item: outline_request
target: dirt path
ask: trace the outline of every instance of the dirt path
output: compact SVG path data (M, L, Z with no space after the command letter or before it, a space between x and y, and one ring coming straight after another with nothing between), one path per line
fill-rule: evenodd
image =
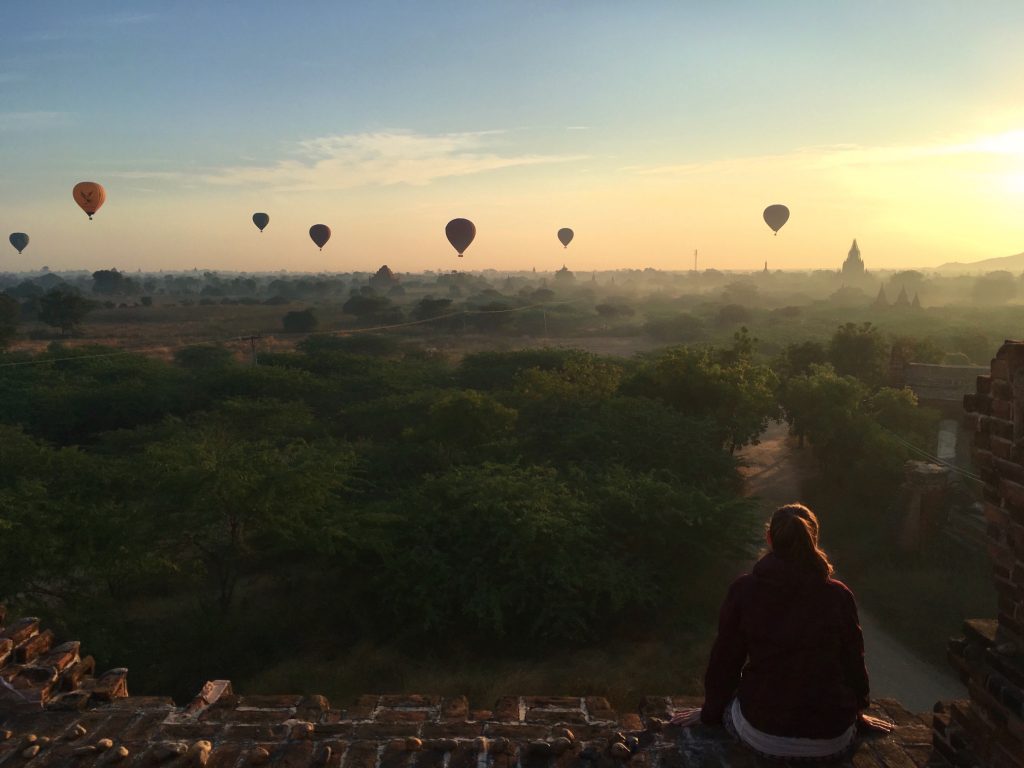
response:
M910 711L923 712L930 711L934 703L941 699L963 698L967 693L961 683L949 672L923 661L882 628L877 620L861 607L860 616L865 638L867 664L874 698L889 697L898 698ZM815 472L808 452L798 449L789 437L785 423L777 422L771 425L758 445L747 447L741 454L746 465L742 470L748 495L756 498L765 519L780 504L802 499L802 480ZM850 586L856 593L856 584L851 581Z

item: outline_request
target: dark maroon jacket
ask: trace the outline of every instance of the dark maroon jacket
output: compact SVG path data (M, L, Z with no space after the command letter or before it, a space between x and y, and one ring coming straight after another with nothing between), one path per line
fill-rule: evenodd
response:
M718 636L713 647L705 679L705 700L701 720L707 724L720 724L727 701L738 696L745 719L758 730L772 735L809 738L835 738L855 722L859 711L867 707L869 692L862 636L854 596L843 583L832 579L825 581L811 569L796 567L770 552L754 565L752 573L740 577L732 584L720 612Z

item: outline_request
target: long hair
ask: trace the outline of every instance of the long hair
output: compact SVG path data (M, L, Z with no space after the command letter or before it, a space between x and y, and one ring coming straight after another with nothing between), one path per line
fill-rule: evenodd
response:
M833 575L834 569L827 555L819 546L819 522L814 513L806 506L794 503L779 507L773 514L768 527L773 552L781 559L799 566L811 569L818 573L824 581Z

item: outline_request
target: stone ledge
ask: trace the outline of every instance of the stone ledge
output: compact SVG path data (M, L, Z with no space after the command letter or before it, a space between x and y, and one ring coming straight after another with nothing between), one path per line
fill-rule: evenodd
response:
M110 702L94 701L82 712L37 709L0 715L0 765L9 766L88 768L95 766L151 768L244 768L264 765L282 768L616 768L624 765L655 768L784 766L782 762L762 761L732 741L723 729L700 726L683 730L666 723L676 710L700 704L699 698L680 696L644 696L638 713L616 713L602 697L504 696L483 719L475 719L464 697L418 696L362 696L350 710L333 708L324 696L235 696L228 681L212 681L187 706L177 707L160 697L123 697ZM897 724L892 735L863 739L852 758L839 765L865 768L924 768L933 757L930 717L913 715L893 700L879 700L871 712Z

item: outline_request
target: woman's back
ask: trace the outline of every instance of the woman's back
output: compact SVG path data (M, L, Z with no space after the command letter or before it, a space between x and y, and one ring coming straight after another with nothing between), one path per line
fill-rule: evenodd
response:
M737 693L744 715L753 726L769 734L810 738L830 738L844 731L855 719L859 710L867 705L868 684L863 662L863 647L853 594L841 582L823 578L816 572L787 562L771 552L756 564L752 574L736 580L722 609L736 612L736 626L747 655Z

